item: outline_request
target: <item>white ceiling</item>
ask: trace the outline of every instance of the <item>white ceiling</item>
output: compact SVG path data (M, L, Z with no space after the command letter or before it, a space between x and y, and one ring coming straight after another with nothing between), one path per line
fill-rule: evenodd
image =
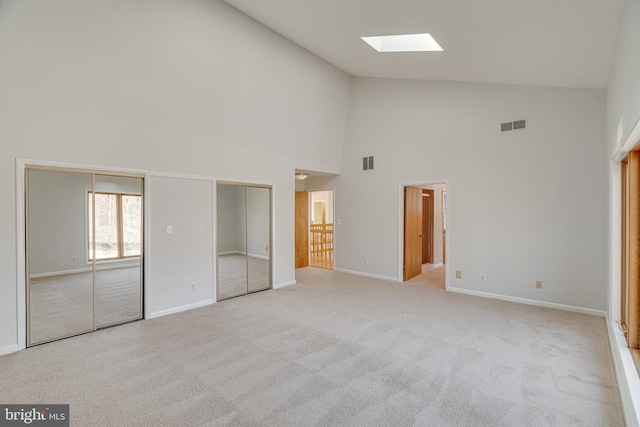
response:
M576 87L606 89L617 41L625 0L224 0L229 4L353 76ZM430 33L443 48L444 52L395 53L377 53L359 37L408 33Z

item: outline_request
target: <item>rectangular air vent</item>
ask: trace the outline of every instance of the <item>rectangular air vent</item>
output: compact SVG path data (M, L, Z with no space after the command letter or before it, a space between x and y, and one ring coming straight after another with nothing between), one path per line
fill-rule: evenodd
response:
M513 130L524 129L526 126L526 120L522 119L524 120L520 120L511 122L502 123L501 126L501 132L509 131Z
M374 169L374 158L373 156L369 156L367 157L363 157L363 170L365 171Z
M513 128L514 130L521 129L525 128L526 124L526 121L524 120L513 121Z

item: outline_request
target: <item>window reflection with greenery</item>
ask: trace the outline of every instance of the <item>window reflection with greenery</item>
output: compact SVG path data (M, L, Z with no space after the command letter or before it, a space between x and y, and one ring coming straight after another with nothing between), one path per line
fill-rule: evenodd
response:
M94 230L93 217L93 209L95 205L95 260L102 260L119 259L139 256L141 252L142 220L142 197L137 195L110 193L88 192L88 246L89 260L94 260L94 243L92 237Z

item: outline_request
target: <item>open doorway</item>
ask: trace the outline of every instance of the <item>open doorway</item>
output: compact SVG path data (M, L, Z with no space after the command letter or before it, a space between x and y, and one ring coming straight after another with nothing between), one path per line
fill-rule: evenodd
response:
M309 265L315 267L328 269L332 270L334 266L334 234L333 211L333 190L325 190L323 191L310 191L309 245Z
M401 243L401 271L399 275L402 281L422 281L442 288L446 287L446 198L446 183L434 183L408 184L401 185L401 201L400 205L401 215L400 239Z

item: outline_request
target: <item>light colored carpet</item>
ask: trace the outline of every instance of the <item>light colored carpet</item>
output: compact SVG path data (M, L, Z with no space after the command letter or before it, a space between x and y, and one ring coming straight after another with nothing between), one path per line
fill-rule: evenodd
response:
M218 300L244 295L248 292L253 292L270 288L270 280L269 261L264 259L249 256L248 258L240 254L225 254L219 256L218 260L219 276Z
M393 283L313 268L297 270L298 285L254 294L185 312L129 324L28 349L0 358L0 393L3 403L70 403L71 425L280 426L623 426L623 421L603 318L445 292L437 286L419 283Z
M445 289L445 275L446 273L445 266L441 264L440 265L428 264L422 264L422 273L419 275L409 280L407 283L413 284L414 283L419 283L427 285L431 285L436 286L442 289Z
M30 279L30 320L31 342L36 343L44 342L93 330L93 272L85 272L73 274ZM96 271L96 323L98 328L126 322L141 318L140 289L140 267L128 267L124 268Z

